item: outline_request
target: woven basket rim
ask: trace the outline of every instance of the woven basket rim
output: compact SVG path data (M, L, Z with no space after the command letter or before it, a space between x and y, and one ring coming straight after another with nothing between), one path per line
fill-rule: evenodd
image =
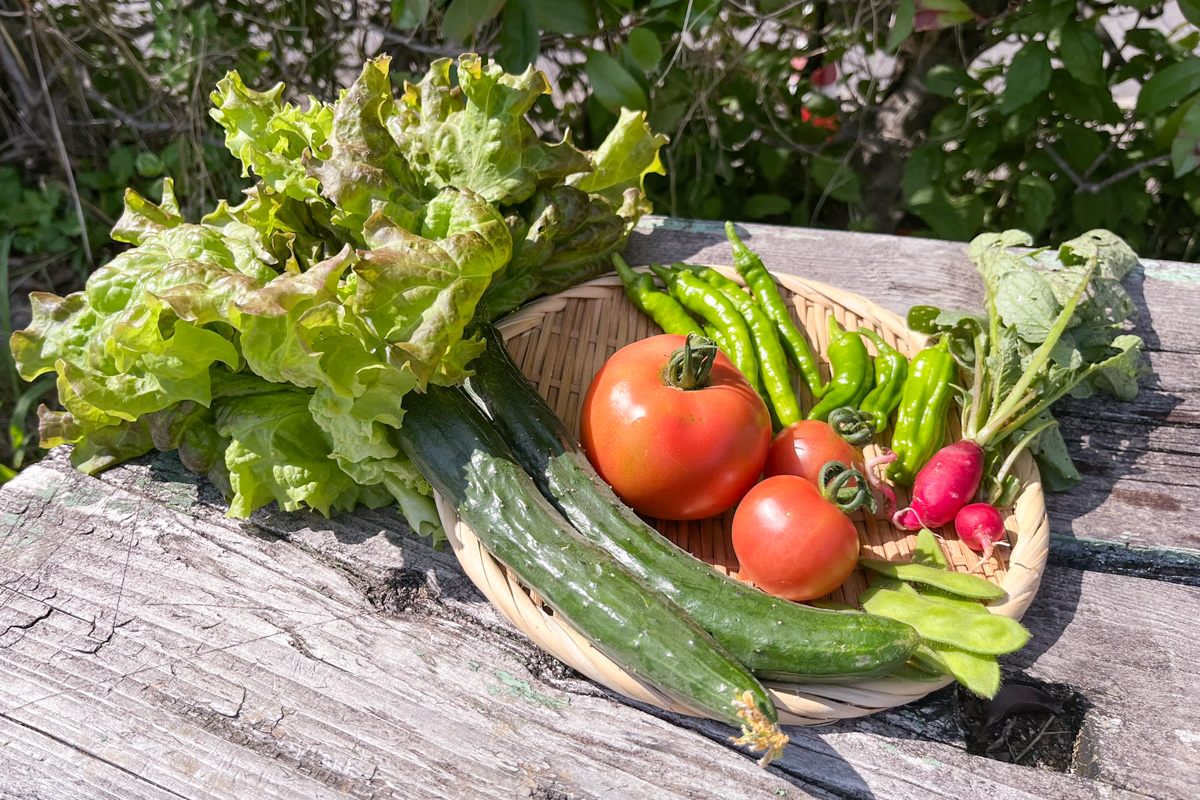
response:
M435 495L437 507L453 551L469 577L494 606L537 645L596 682L630 698L680 713L703 716L671 699L651 685L629 675L529 593L509 570L495 560L444 498ZM780 721L786 724L822 724L841 719L861 716L918 699L952 682L949 676L939 681L922 683L885 678L847 683L786 683L763 681L780 711ZM1019 620L1034 599L1049 552L1049 527L1039 475L1034 461L1026 451L1013 468L1023 487L1016 501L1017 540L1010 555L1007 571L998 584L1007 592L1002 602L989 606L993 612ZM868 299L819 282L773 272L778 283L793 294L828 308L838 306L878 325L918 349L929 340L911 332L899 316ZM540 326L545 317L563 310L571 299L608 299L623 286L616 275L606 275L560 293L534 301L497 323L506 341ZM726 267L713 267L740 283L737 273Z

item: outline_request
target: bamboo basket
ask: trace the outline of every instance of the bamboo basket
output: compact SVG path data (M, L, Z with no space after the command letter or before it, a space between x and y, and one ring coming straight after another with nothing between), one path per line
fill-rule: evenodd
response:
M621 346L661 331L626 299L618 277L609 275L533 303L502 320L499 327L517 363L557 413L577 435L582 398L599 367ZM443 498L437 497L437 508L453 549L466 573L485 596L538 646L591 679L633 699L679 713L700 715L625 672L551 611L486 550ZM1040 481L1033 459L1025 452L1014 466L1022 488L1013 508L1005 512L1006 539L1012 549L999 547L985 564L956 538L951 525L940 531L943 550L954 570L979 573L1004 588L1007 596L990 607L993 612L1020 619L1035 595L1048 555L1049 528ZM939 682L912 682L890 678L844 683L765 683L778 708L781 723L810 725L857 717L912 701L952 682L948 677ZM863 298L823 284L777 274L779 290L816 350L824 355L827 345L827 317L832 314L846 329L870 328L910 358L926 344L926 337L911 332L898 316ZM691 522L649 521L668 538L721 571L737 576L737 565L729 537L732 510L719 518ZM885 518L859 513L854 515L863 556L906 561L912 554L916 533L895 529ZM859 569L828 599L853 604L868 581ZM801 382L796 385L804 412L814 403ZM951 419L946 441L959 439L958 421ZM907 493L897 489L898 505L907 506ZM732 269L717 268L741 284ZM869 459L876 445L865 448ZM829 364L821 362L827 379Z

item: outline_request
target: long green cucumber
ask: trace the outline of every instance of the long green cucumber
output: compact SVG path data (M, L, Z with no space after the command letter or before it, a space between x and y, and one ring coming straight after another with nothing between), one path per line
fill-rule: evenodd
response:
M614 555L617 560L681 606L758 677L798 682L857 681L886 674L908 659L920 640L914 628L880 616L819 609L776 598L720 573L678 548L626 507L596 473L569 432L512 361L496 329L484 325L485 352L470 365L474 372L464 385L466 392L488 415L540 490L582 534Z
M425 393L412 392L404 397L405 423L395 435L400 446L431 485L452 503L490 553L509 568L559 615L597 648L634 675L649 682L674 699L716 719L742 727L743 735L737 742L765 752L763 764L776 755L788 738L778 730L775 705L757 679L673 602L618 563L611 555L579 534L538 491L491 423L459 389L430 385Z

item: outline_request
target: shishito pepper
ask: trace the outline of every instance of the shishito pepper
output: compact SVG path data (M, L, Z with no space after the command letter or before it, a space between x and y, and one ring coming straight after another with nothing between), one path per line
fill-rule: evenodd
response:
M819 367L803 334L795 325L780 294L773 278L759 257L741 242L732 223L726 222L726 234L732 246L734 265L753 293L754 298L776 325L783 343L814 398L822 398L830 387L822 382Z
M897 484L911 486L919 470L942 445L948 412L956 391L955 385L958 375L958 365L949 350L949 338L944 338L934 347L924 349L912 360L900 403L892 439L892 448L898 457L889 467L888 474Z
M751 337L745 322L735 306L718 290L691 272L676 270L655 264L650 268L666 285L671 295L689 311L704 319L713 329L718 342L734 364L752 386L759 387L759 371Z
M792 387L787 358L780 341L775 324L740 285L711 267L685 264L680 262L671 266L692 272L721 292L731 301L745 319L759 363L760 377L767 396L769 406L779 427L785 427L801 419L801 410Z
M844 329L831 315L828 320L829 343L828 354L833 374L828 391L818 404L811 409L808 415L809 420L825 420L834 409L845 406L856 407L871 388L872 378L870 357L861 337Z
M700 336L704 333L699 325L679 302L668 294L658 290L652 274L635 272L620 255L614 254L613 261L617 272L624 286L626 296L638 309L647 315L668 334L686 335L690 332Z
M885 342L876 332L861 327L857 332L874 343L877 350L877 355L874 360L875 385L858 406L860 410L873 416L875 431L884 431L891 415L901 403L903 389L908 375L909 359Z

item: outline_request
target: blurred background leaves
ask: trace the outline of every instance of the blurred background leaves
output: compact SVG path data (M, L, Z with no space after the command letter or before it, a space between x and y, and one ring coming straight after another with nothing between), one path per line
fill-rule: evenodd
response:
M116 252L108 237L128 186L157 201L163 175L172 175L186 216L195 220L223 197L236 197L244 182L208 112L208 93L227 70L236 69L256 89L284 80L288 100L331 99L369 57L387 52L399 80L420 75L432 59L469 50L487 54L512 72L533 64L546 71L557 90L534 108L542 133L559 138L568 128L583 147L594 147L622 106L648 110L652 127L672 136L663 154L668 176L646 182L657 213L683 217L748 220L967 240L980 231L1019 227L1043 241L1064 240L1096 226L1112 228L1145 257L1195 259L1200 201L1200 2L1131 0L890 0L830 2L675 0L104 0L79 3L0 0L0 258L5 336L27 320L28 291L77 291L91 270ZM0 459L5 477L32 457L30 409L51 386L21 382L6 351L0 394Z

